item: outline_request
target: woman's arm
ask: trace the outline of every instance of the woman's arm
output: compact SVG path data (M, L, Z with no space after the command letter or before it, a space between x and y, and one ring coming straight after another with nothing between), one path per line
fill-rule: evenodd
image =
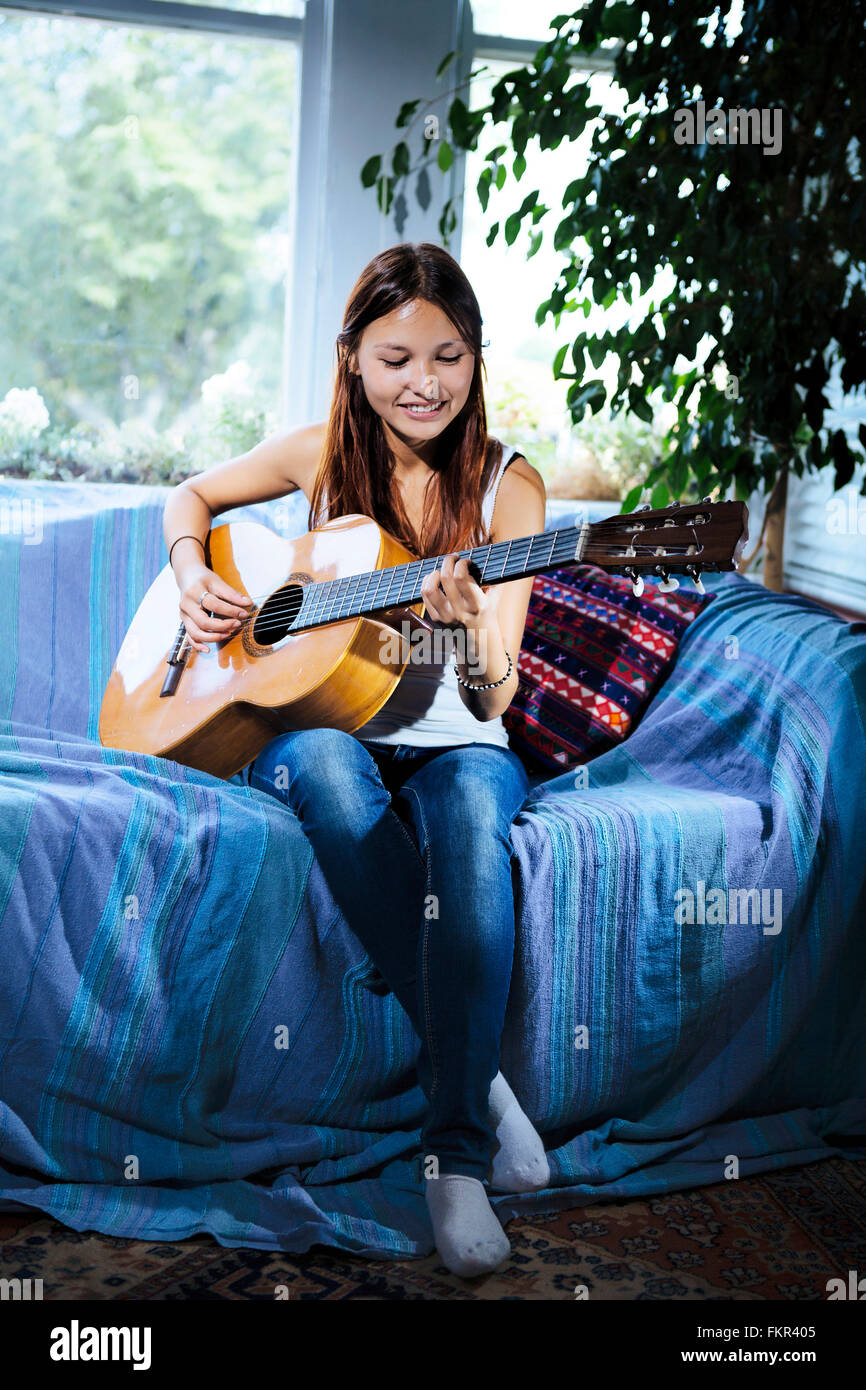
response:
M458 675L473 684L499 680L508 668L508 653L514 662L508 680L492 689L474 692L459 684L461 699L475 717L485 722L502 714L514 698L518 683L517 662L534 578L530 577L480 588L470 576L466 559L456 562L451 554L440 569L425 578L422 588L427 613L443 623L460 624L476 635L478 661L457 661ZM539 471L521 457L509 464L499 484L491 532L495 542L541 533L544 529L546 498L544 483ZM445 594L437 592L440 581Z
M210 570L204 562L204 544L214 517L231 508L280 497L300 489L310 493L323 446L325 425L316 424L266 439L247 452L184 480L169 494L164 511L163 526L166 545L171 553L171 564L181 593L180 610L189 639L196 650L207 651L207 642L218 641L236 631L251 601ZM197 601L207 591L207 606L217 616L210 618Z

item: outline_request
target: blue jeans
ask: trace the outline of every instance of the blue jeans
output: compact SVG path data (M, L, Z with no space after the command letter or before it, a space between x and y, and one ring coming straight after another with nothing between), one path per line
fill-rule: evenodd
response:
M331 727L283 733L272 740L249 767L249 785L281 798L298 816L339 908L409 1017L419 1037L418 1080L429 1104L421 1135L422 1156L436 1155L439 1172L467 1174L485 1182L496 1137L488 1119L488 1089L499 1068L500 1046L512 970L515 923L510 828L526 797L530 779L515 752L484 743L432 748L367 742Z

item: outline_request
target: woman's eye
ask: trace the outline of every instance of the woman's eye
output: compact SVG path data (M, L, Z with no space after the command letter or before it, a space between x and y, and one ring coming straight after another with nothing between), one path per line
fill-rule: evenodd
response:
M409 358L394 362L387 359L382 359L383 364L391 368L399 368L405 365ZM462 353L452 357L440 357L439 360L448 365L456 364L461 359Z

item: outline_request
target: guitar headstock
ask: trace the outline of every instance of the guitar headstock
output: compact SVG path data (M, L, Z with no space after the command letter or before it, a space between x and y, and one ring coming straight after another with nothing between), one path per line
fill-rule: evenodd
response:
M646 574L662 578L659 589L665 593L679 586L671 575L681 573L691 578L700 592L704 592L700 577L703 571L717 571L737 569L748 535L748 509L741 501L712 501L705 499L699 503L675 504L663 509L642 508L633 513L621 514L592 525L580 561L631 577L636 594L643 592L643 578Z

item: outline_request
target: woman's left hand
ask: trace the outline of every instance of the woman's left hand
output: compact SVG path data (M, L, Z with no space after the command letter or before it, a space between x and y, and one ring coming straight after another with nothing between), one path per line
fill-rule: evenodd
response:
M461 625L468 630L491 631L496 625L496 603L485 590L477 584L470 574L468 560L464 557L457 559L455 552L444 558L442 566L426 576L422 583L421 592L426 614L432 619L448 626Z

